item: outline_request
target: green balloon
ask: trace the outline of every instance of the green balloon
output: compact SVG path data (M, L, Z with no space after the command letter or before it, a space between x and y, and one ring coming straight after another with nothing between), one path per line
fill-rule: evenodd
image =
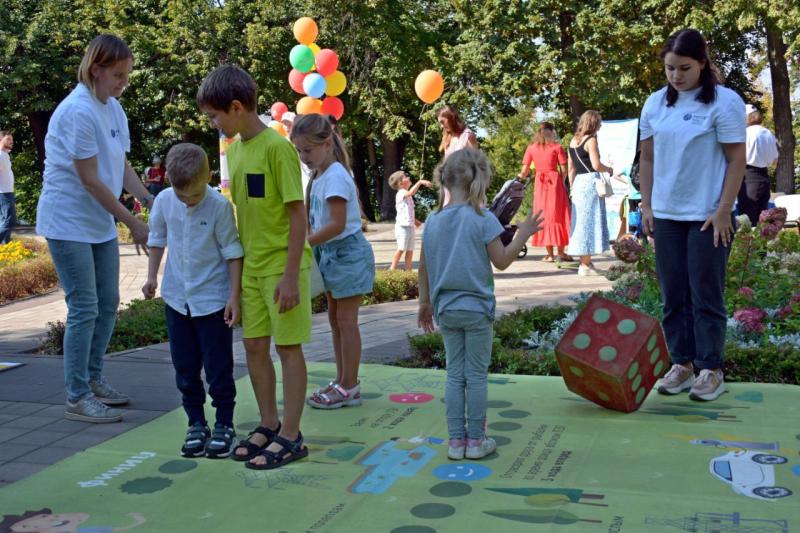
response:
M289 59L291 66L301 72L305 73L310 71L314 65L314 55L312 49L308 46L300 44L293 47L290 53Z

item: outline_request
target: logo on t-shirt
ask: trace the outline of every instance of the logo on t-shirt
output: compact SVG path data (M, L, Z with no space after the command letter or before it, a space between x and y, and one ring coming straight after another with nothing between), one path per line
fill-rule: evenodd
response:
M692 114L691 113L687 113L683 116L683 120L686 121L687 121L691 120L692 116Z
M111 129L110 133L111 133L112 138L114 138L120 135L120 130L118 129Z

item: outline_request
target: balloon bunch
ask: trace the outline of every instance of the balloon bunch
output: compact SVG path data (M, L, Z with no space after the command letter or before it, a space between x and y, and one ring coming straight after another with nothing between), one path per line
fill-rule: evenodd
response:
M329 114L340 120L344 113L344 104L338 96L344 92L347 83L345 75L339 69L339 58L336 52L330 49L321 49L315 42L318 35L318 27L315 21L308 17L302 17L293 24L293 33L299 44L293 47L288 58L292 67L288 77L289 85L295 92L304 95L296 104L296 114ZM288 106L281 102L276 102L271 109L272 118L279 122L283 114L288 111Z

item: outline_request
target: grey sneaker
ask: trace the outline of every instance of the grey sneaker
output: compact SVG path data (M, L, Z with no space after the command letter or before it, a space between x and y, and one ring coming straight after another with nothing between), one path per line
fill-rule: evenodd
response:
M673 364L669 371L660 381L657 390L660 394L671 395L678 394L692 387L694 380L694 372L692 367L688 368L678 364Z
M122 415L120 411L114 409L110 409L96 398L93 394L89 394L74 404L67 399L66 405L65 418L71 420L93 423L107 423L118 422L122 420Z
M469 459L480 459L489 455L496 450L496 441L489 437L484 436L482 439L468 439L465 457Z
M721 369L711 370L707 369L703 369L694 381L689 394L690 399L694 400L709 401L715 400L726 391L723 374Z
M459 460L464 459L465 455L466 445L466 439L449 439L448 452L448 458L452 460Z
M123 405L129 403L129 397L111 387L102 375L99 380L92 380L88 383L92 392L98 400L107 405Z
M582 264L578 268L578 276L600 276L601 272L595 269L594 265L587 266Z

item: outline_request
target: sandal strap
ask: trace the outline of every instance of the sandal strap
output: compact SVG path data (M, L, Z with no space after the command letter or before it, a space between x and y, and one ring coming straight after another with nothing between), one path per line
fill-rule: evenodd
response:
M283 450L279 452L269 452L281 456L287 452L294 454L298 453L302 450L303 442L303 436L299 432L298 437L295 441L291 441L285 438L280 436L276 436L273 442L278 444L282 446Z
M233 431L229 428L223 428L215 427L211 434L211 440L223 440L227 442L231 441L234 435Z
M271 441L274 440L281 428L281 424L279 420L278 427L274 430L267 427L259 426L252 431L248 434L248 438L255 434L260 434L262 435Z
M206 428L200 428L196 426L191 426L187 431L185 441L194 440L201 440L207 437Z

